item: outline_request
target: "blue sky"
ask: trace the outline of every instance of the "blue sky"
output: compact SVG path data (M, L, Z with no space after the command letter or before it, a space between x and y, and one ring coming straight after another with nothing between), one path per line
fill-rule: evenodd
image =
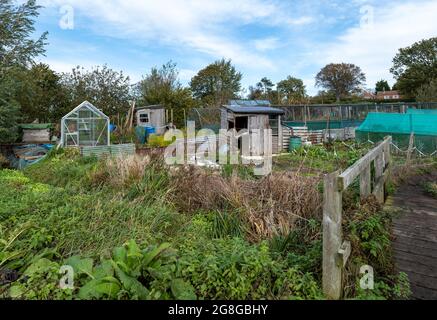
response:
M389 72L392 60L398 49L425 38L436 36L437 24L437 0L394 1L386 0L382 6L373 0L334 1L318 0L296 1L264 0L105 0L39 0L39 4L43 5L37 25L37 32L49 31L49 43L46 56L40 59L59 72L66 72L78 64L87 68L105 64L130 76L133 82L137 81L154 66L159 66L171 60L177 63L182 84L187 84L193 75L208 64L223 57L231 59L243 76L243 87L253 85L265 76L277 82L291 75L303 79L310 94L315 94L318 89L314 87L314 77L323 66L331 62L344 62L358 64L367 75L367 87L373 87L376 81L383 78L393 84L394 80ZM65 28L65 22L73 22L72 29Z

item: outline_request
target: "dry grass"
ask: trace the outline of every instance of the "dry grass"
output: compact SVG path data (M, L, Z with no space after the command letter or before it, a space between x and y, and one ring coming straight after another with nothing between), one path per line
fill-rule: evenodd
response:
M295 173L282 174L275 173L259 180L244 180L235 175L229 178L224 178L217 173L205 171L201 169L190 167L175 172L172 180L174 193L172 199L176 206L183 212L194 212L198 210L212 211L217 210L232 212L238 212L249 227L249 238L254 241L272 237L276 235L288 235L295 225L296 221L302 219L306 220L314 218L320 219L321 211L321 196L317 188L319 179L305 177Z
M94 184L100 184L104 183L119 188L127 187L131 184L140 182L144 176L148 166L151 162L150 157L144 156L133 155L124 158L120 157L113 158L109 158L100 166L98 170L93 173L92 180Z

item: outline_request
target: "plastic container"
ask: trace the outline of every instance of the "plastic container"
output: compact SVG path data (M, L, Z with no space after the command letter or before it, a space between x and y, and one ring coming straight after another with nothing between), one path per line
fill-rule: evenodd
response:
M302 139L299 137L291 137L290 139L289 152L293 152L293 151L298 149L302 147Z
M113 124L110 124L109 127L110 132L113 133L117 128L117 126Z

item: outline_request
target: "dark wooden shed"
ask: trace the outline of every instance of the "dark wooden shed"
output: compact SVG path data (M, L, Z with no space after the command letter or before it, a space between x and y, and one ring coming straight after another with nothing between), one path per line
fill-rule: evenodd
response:
M266 104L267 105L252 105L248 106L244 105L226 105L222 107L221 116L221 128L226 130L235 129L239 131L246 129L250 132L255 129L272 129L273 137L273 154L279 154L283 148L283 131L281 122L281 118L284 114L284 110L273 108ZM260 146L251 146L254 148L258 148Z

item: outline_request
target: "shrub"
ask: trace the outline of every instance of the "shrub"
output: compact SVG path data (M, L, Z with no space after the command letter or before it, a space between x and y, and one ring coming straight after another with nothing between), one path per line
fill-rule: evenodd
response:
M164 136L160 136L152 134L148 138L148 143L147 141L148 146L154 148L158 148L167 147L172 144L172 141L165 141Z
M288 299L295 298L308 299L321 298L320 292L316 283L309 274L300 273L296 269L287 267L285 261L273 259L267 244L264 243L256 246L250 245L242 239L236 238L227 240L198 241L191 245L182 248L180 261L183 277L190 279L198 295L208 299L223 299L227 300L244 299Z

